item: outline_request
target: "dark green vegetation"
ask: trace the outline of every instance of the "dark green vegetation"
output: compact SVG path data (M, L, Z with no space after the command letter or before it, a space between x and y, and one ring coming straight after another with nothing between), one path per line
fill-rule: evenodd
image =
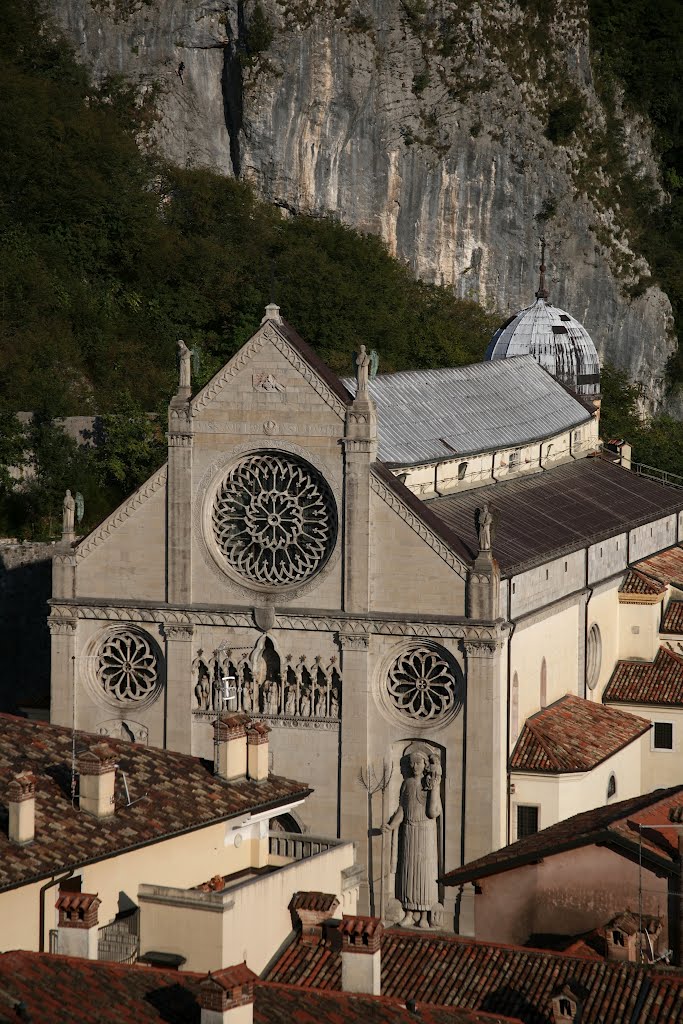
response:
M615 82L622 87L627 112L634 111L647 116L653 128L653 141L660 160L662 181L667 194L663 202L652 183L629 167L625 159L624 127L613 117L609 118L604 139L594 139L595 157L610 177L621 172L620 215L629 228L632 243L647 258L654 279L661 284L672 302L678 336L683 338L683 90L683 6L676 0L589 0L589 10L592 58L597 74L597 83L607 110L613 112ZM671 361L669 372L673 380L683 381L683 352L680 348ZM642 281L640 291L648 282Z
M603 400L601 410L601 435L603 439L624 438L633 445L633 461L683 477L683 423L666 416L660 417L646 425L639 419L637 407L638 390L623 373L610 367L604 367L602 373Z
M163 411L177 379L175 344L180 336L200 355L196 384L201 386L256 329L272 289L289 320L337 371L350 373L352 353L363 340L379 350L383 370L468 362L480 358L496 321L475 304L457 300L445 290L415 282L408 269L390 258L381 242L327 220L283 219L279 211L258 201L247 186L206 172L172 169L138 148L135 137L147 128L154 106L140 107L121 81L94 87L65 44L45 30L35 0L6 0L0 7L0 90L0 341L0 414L28 408L38 412L29 439L16 439L12 418L0 415L0 465L16 464L16 444L33 452L35 476L24 492L5 495L0 508L0 529L31 536L52 536L59 523L64 489L81 490L86 500L86 526L107 511L163 459L163 432L143 418L143 410ZM51 424L57 416L105 413L106 438L96 454L79 449ZM250 53L268 44L268 26L256 16L250 28Z

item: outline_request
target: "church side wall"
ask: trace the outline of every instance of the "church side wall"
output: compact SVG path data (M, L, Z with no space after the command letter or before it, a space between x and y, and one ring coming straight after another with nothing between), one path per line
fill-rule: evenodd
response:
M577 667L579 630L584 627L579 601L530 624L519 623L511 640L511 675L517 673L519 684L519 717L520 729L526 719L541 709L541 681L543 660L546 665L546 706L567 694L577 694Z
M631 531L629 543L629 559L631 563L644 558L653 553L675 544L677 540L677 515L673 514L658 520L655 520Z
M586 687L587 698L601 702L604 689L620 656L618 588L622 577L617 577L617 579L596 587L589 599L587 606L587 632L596 623L600 633L600 666L594 688Z
M513 577L511 587L510 616L515 622L523 616L539 609L545 609L554 602L573 594L585 587L585 553L583 549L545 563Z
M683 760L683 708L658 707L651 705L616 704L610 703L610 707L636 715L653 722L664 722L671 723L673 727L673 750L653 750L654 732L647 733L640 749L642 764L642 793L650 792L658 788L664 788L681 784L683 774L681 767Z

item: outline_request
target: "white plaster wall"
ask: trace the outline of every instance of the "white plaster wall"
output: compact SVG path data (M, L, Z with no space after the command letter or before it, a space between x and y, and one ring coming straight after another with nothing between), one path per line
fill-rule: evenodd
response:
M673 751L651 749L655 730L647 734L641 747L642 767L642 792L647 793L659 788L665 788L683 783L683 709L627 704L611 704L609 706L638 715L651 721L671 722L673 726Z
M541 662L545 656L547 671L547 705L568 693L577 694L577 688L579 627L583 625L581 609L578 602L528 625L522 623L517 626L511 642L511 676L517 671L519 682L519 717L520 729L526 719L540 710Z
M653 661L659 647L659 631L662 603L660 599L653 604L619 602L618 608L619 636L619 658L623 660L636 660Z
M510 775L515 787L513 802L512 841L516 839L517 816L516 805L530 805L539 807L539 831L581 812L610 803L636 796L648 791L642 784L642 765L644 748L649 749L649 737L647 733L588 772L554 775L514 772ZM616 794L608 800L607 795L609 776L615 774L617 786Z
M605 687L610 678L620 654L619 637L619 616L618 589L620 576L615 581L595 587L587 605L587 631L596 623L600 631L601 643L601 661L597 682L593 690L586 688L586 695L588 699L600 701Z

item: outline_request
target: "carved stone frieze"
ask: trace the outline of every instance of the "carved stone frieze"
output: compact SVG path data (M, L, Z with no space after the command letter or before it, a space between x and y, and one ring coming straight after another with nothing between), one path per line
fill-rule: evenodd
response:
M75 552L77 560L81 560L104 541L142 505L166 484L167 476L167 466L165 465L128 499L129 500L122 505L78 545Z
M369 638L368 634L338 633L338 641L342 650L366 651L369 646Z
M194 439L192 434L168 433L167 438L169 447L177 447L192 448Z
M493 657L500 649L500 645L493 641L475 640L466 640L464 643L464 649L467 657Z
M194 633L194 626L191 624L175 624L165 623L163 626L163 632L167 640L172 641L177 641L186 642L192 640Z
M75 633L77 626L77 619L71 618L52 617L48 619L48 626L51 635L69 635Z
M268 393L286 392L286 388L276 377L273 372L265 371L258 371L253 374L252 383L254 391Z
M251 340L195 398L192 403L192 411L193 415L211 403L237 374L242 371L267 343L272 344L290 363L294 368L311 386L320 397L341 419L345 416L346 408L311 367L301 359L273 323L269 322L261 328Z
M376 493L414 530L443 560L451 568L465 581L467 577L467 568L448 546L392 492L372 473L370 479L371 488Z
M255 435L262 431L268 435L288 436L341 437L341 430L337 424L322 424L306 422L283 422L270 419L261 424L243 420L235 421L210 421L206 420L196 421L193 427L193 432L197 434L212 434Z

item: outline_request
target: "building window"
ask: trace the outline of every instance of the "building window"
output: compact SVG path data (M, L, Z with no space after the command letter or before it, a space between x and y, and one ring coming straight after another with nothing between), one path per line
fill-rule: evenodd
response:
M547 667L545 658L543 658L541 667L540 690L540 705L542 709L547 706Z
M587 640L586 665L586 682L589 689L593 690L597 684L600 672L602 655L601 634L597 623L593 623L590 628Z
M673 724L670 722L654 722L652 742L653 749L658 750L673 750Z
M613 931L612 936L613 940L613 944L619 946L624 947L625 944L624 935L621 931Z
M616 795L617 789L616 778L613 772L609 777L607 791L607 800Z
M468 464L467 462L463 462L459 464L457 473L459 482L465 478L467 472Z
M518 467L520 463L520 457L521 453L519 449L514 451L510 452L508 463L508 468L510 471Z
M531 835L536 834L539 830L538 824L539 808L535 806L517 805L517 838L521 839Z

